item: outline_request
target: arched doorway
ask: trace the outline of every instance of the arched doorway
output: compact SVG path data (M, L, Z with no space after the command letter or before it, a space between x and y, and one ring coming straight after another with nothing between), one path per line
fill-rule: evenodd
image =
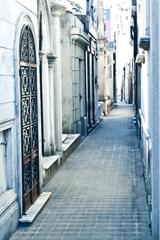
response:
M38 120L37 97L37 74L36 55L35 44L32 32L30 26L24 26L21 33L20 42L20 72L19 70L20 78L20 89L21 111L21 131L22 153L22 173L23 177L22 181L23 185L23 211L25 212L33 203L37 198L39 194L39 162L38 139Z

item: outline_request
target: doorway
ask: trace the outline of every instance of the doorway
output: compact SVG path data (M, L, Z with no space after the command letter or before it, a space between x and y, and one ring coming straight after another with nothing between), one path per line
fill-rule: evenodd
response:
M39 162L38 139L38 120L37 97L37 74L36 55L35 44L32 32L30 26L24 26L21 33L20 44L20 69L19 73L20 77L20 89L21 111L21 141L22 147L21 145L22 151L22 172L23 194L23 212L26 212L29 207L33 204L38 197L40 192L39 187Z

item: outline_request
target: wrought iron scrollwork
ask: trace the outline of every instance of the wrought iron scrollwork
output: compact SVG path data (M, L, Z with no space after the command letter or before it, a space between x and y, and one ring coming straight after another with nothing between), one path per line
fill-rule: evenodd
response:
M29 47L28 45L29 49L29 62L33 64L37 63L36 62L36 61L35 46L33 36L31 31L29 27L28 32L28 36L29 42L28 40Z
M31 140L30 127L25 127L23 130L23 157L30 155L31 151Z
M37 172L39 171L38 167L39 169L38 160L39 159L35 158L34 159L32 162L32 185L36 184L38 181L39 180L38 177Z
M37 124L33 125L32 126L32 139L31 137L32 141L32 151L36 151L38 146L38 141L37 130L37 126L38 128Z
M28 164L25 164L24 167L23 172L24 170L24 194L28 193L31 189L32 187L32 183L31 185L32 181L31 183L32 180L31 175L32 177L31 170L31 162L28 162Z
M25 26L25 27L22 32L21 38L20 53L20 61L22 62L34 64L36 63L36 54L34 40L33 35L29 26Z
M36 68L30 68L30 74L31 88L31 94L36 94L37 92L36 86L37 88L36 83Z
M28 208L38 196L39 192L39 168L38 145L38 121L37 98L37 77L36 60L36 56L35 45L33 35L31 30L29 26L25 26L22 31L20 43L20 72L21 94L21 116L22 138L22 154L23 160L22 158L23 172L23 192L24 206L24 210L27 210Z
M26 27L22 34L21 39L20 54L20 61L22 61L28 63L29 61L29 55L28 40L28 28Z
M30 90L29 77L29 68L27 67L21 67L20 71L21 79L22 94L22 96L25 96L30 94Z
M22 98L22 116L23 126L29 125L30 123L30 98L28 97L24 98Z

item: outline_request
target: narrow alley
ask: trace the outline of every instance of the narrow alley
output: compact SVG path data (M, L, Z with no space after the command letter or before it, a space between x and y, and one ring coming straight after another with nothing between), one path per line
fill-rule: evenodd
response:
M17 232L12 236L11 240L26 240L33 239L42 240L46 239L61 240L103 240L107 239L112 240L117 240L121 239L130 240L147 240L151 239L149 224L149 219L143 179L142 177L143 173L135 127L133 120L133 116L132 105L121 105L113 109L109 116L105 117L96 129L90 133L80 145L65 162L52 179L45 187L45 191L52 191L52 196L32 225L26 226L20 226Z

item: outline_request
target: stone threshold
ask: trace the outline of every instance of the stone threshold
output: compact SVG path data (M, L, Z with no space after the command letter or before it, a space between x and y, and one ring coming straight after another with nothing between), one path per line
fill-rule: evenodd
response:
M47 170L50 168L59 160L60 156L58 155L54 155L52 156L44 157L43 166L44 169Z
M23 216L19 219L19 223L32 223L35 219L41 210L47 202L49 199L52 193L50 192L42 192L38 198L33 204L27 211L25 215L21 215Z
M68 134L65 140L64 142L63 140L62 146L63 152L64 152L71 147L71 146L80 136L80 134Z
M57 170L58 167L60 163L60 158L62 158L58 155L54 155L52 156L44 157L43 162L43 184L46 185L53 176Z
M67 138L67 134L62 134L62 143L64 143Z
M62 144L63 154L63 161L67 159L72 152L77 148L80 143L81 139L80 138L80 134L67 134L67 138L65 140Z

